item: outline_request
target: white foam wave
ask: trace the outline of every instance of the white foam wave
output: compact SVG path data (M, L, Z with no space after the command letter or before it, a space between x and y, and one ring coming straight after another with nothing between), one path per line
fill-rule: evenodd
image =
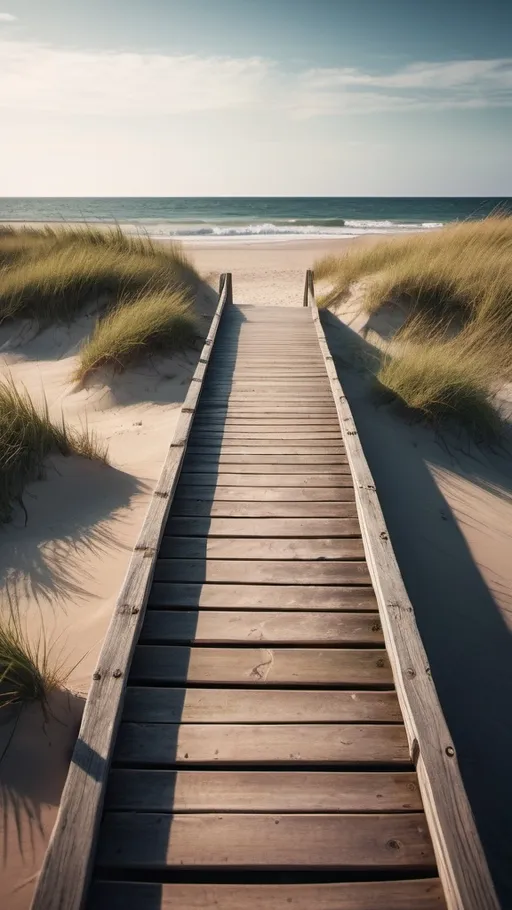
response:
M192 225L188 224L166 223L146 225L152 237L200 238L205 240L247 238L260 239L271 238L278 239L328 237L355 237L370 233L382 234L426 230L443 226L437 223L401 223L384 220L380 221L374 220L346 220L344 225L298 224L289 221L286 223L258 222L242 225L213 224L209 225L201 224Z

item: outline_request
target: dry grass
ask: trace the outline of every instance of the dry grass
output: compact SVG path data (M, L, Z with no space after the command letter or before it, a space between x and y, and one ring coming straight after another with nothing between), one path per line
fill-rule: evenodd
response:
M441 231L425 234L413 234L387 240L371 246L357 247L342 257L328 257L315 264L315 277L328 279L332 284L332 291L324 302L324 306L348 290L351 284L364 278L371 278L365 304L367 312L373 312L389 299L407 298L413 307L439 317L458 311L465 318L486 318L490 311L497 312L501 318L509 321L508 327L512 330L512 218L495 216L480 222L467 222L450 226Z
M37 701L46 709L49 696L55 689L63 687L73 669L66 669L63 654L55 654L55 648L49 644L43 630L36 644L32 643L18 616L11 613L8 618L0 622L0 708Z
M21 502L22 492L27 483L42 476L46 457L54 452L66 455L74 454L106 461L106 451L86 428L80 431L66 427L63 420L60 426L51 422L46 404L40 409L36 407L27 393L16 388L12 381L0 381L0 523L10 520L13 502Z
M86 303L107 296L112 304L150 285L152 289L182 286L189 289L196 288L198 275L176 244L154 245L149 238L126 236L118 229L97 229L86 227L73 229L45 227L40 229L2 230L0 234L0 322L19 317L33 318L43 323L72 320Z
M483 221L452 225L439 232L395 238L372 246L356 248L343 257L328 257L315 265L316 278L329 280L331 288L321 301L322 306L329 306L341 299L355 282L365 280L364 309L372 315L385 304L396 300L406 304L409 317L384 360L377 377L379 382L410 408L432 421L457 421L479 438L490 439L500 434L501 421L494 407L496 386L512 378L512 218L495 216Z
M99 321L94 332L80 353L75 379L82 380L98 367L109 364L116 369L122 369L133 359L149 352L185 347L197 334L197 326L191 307L191 302L187 303L186 292L182 289L144 292L132 300L124 301Z
M496 376L504 375L509 365L509 356L506 347L496 340L494 347L487 339L482 343L480 334L471 327L449 337L436 326L421 317L411 322L401 333L399 347L393 352L384 355L377 374L380 387L414 413L437 426L448 423L457 423L479 442L491 443L500 437L503 423L496 408ZM496 373L489 371L491 350Z

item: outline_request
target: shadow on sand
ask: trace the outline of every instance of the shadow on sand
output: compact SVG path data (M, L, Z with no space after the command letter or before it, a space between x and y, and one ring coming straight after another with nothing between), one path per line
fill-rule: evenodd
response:
M50 834L48 823L53 824L54 814L51 810L58 807L68 768L72 750L77 735L84 703L83 698L66 690L56 690L50 697L46 711L37 703L23 707L17 706L2 709L0 713L0 788L2 865L7 866L14 850L27 866L34 860L35 854L44 850L44 841Z
M380 352L328 311L323 313L322 321L343 389L347 395L373 476L398 561L415 613L442 707L457 750L462 775L488 859L504 907L512 907L512 853L510 831L512 812L512 788L510 784L510 757L512 753L512 726L509 719L512 700L512 640L505 616L482 577L456 519L436 480L436 469L446 470L458 479L469 481L507 501L512 499L512 460L503 454L486 453L476 447L468 451L458 439L440 439L428 428L408 425L391 407L379 405L371 394L373 379L369 365L378 361Z

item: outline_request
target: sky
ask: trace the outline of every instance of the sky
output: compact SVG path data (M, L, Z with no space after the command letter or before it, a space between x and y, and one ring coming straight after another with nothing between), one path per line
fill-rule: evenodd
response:
M354 0L0 0L0 196L347 195L418 196L438 195L495 196L512 195L512 2L506 0Z

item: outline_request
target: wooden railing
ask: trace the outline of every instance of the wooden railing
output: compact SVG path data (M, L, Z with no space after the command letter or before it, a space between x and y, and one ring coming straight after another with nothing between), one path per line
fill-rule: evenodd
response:
M411 758L416 768L424 809L433 845L448 910L499 910L499 904L461 776L456 754L431 675L429 664L415 619L414 610L407 593L393 549L373 478L367 462L349 404L339 380L333 358L326 341L314 295L313 272L309 270L306 275L304 306L310 306L337 410L347 456L354 484L356 503L367 563L377 600L387 649L406 730Z
M304 307L311 306L309 307L315 306L314 281L314 274L313 270L307 270L306 275L304 291L303 302Z
M32 905L32 910L83 910L92 869L112 754L123 706L127 679L134 651L143 622L157 555L177 483L213 345L225 305L233 301L231 273L221 275L218 305L198 363L159 479L155 488L139 538L133 552L125 578L92 680L76 745L74 750L53 833L46 853Z

